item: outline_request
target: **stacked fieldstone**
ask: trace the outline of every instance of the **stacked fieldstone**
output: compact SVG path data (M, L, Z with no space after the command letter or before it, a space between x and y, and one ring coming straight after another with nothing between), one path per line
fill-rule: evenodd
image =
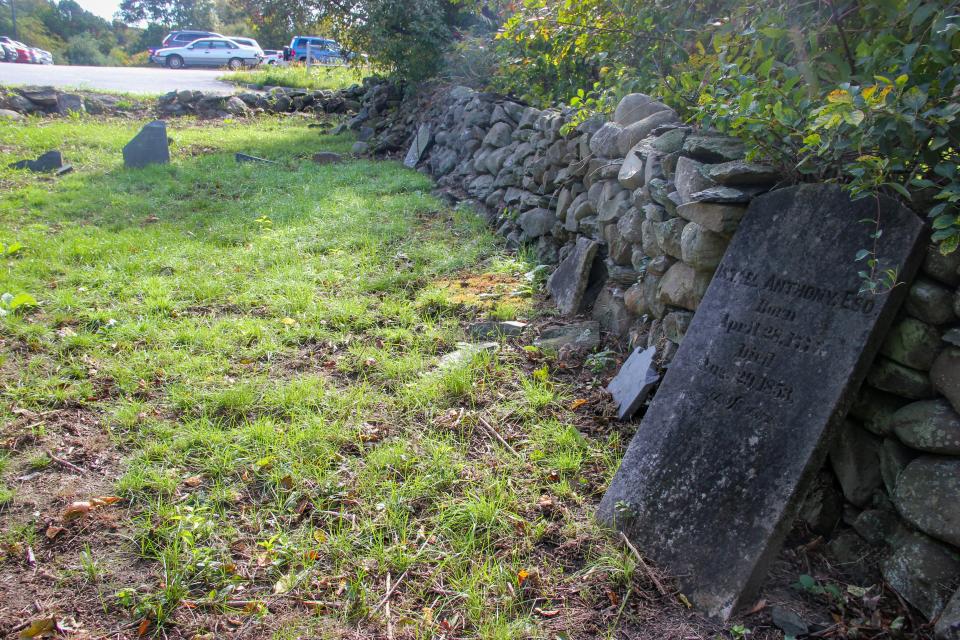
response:
M612 339L658 347L660 361L670 361L752 197L775 187L779 177L772 167L745 161L742 142L684 126L674 111L645 94L625 96L609 121L594 119L574 125L571 110L540 110L463 87L437 87L407 97L396 109L381 97L375 107L371 91L363 98L364 108L349 124L365 140L356 150L395 151L400 130L409 149L405 162L437 177L439 185L459 196L474 198L510 246L530 245L544 264L561 263L548 284L559 310L563 315L591 314ZM912 284L902 317L889 335L855 407L800 515L814 528L834 534L836 555L863 558L864 544L882 547L882 569L887 582L931 620L939 618L938 639L960 638L960 437L960 252L946 259L931 249L919 278Z

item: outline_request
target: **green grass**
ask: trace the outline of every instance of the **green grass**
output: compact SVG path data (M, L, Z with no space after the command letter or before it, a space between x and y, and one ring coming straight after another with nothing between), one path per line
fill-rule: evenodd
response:
M56 551L79 581L71 589L97 589L86 625L115 633L144 618L152 628L178 624L184 637L202 633L238 599L277 637L297 637L299 628L330 639L363 627L365 635L384 634L386 582L406 577L391 601L391 621L409 637L430 638L446 623L462 638L548 638L588 614L598 634L617 620L594 613L610 606L606 589L630 593L632 561L593 524L593 508L622 451L617 436L586 438L572 425L572 390L554 381L542 356L507 346L439 369L436 362L465 338L464 323L480 316L527 320L534 311L525 297L485 305L453 297L463 273L486 274L519 288L530 265L508 255L469 208L450 209L432 196L429 179L394 162L353 161L321 167L301 158L319 150L348 151L351 138L322 136L297 120L266 118L247 123L171 122L172 164L133 171L123 169L120 150L143 123L72 118L0 124L0 165L59 147L78 170L58 180L0 168L0 240L23 248L0 262L0 292L31 293L39 305L0 318L0 444L31 438L56 451L68 435L52 416L93 415L123 458L115 490L124 502L108 508L123 525L111 543L142 564L135 575L113 572L102 547L86 547L79 524L69 535L72 547ZM24 503L7 487L29 468L62 473L45 455L0 445L0 532L9 545L57 516L62 502ZM22 573L19 557L0 548L0 574ZM236 150L275 160L281 165L236 164ZM504 448L481 424L481 418L507 436L519 456ZM552 496L557 508L543 509L543 496ZM23 415L45 415L45 428ZM274 624L267 608L285 611ZM561 609L558 619L537 612Z
M369 74L369 69L361 69L345 66L323 66L315 65L308 68L300 63L286 66L264 66L253 70L233 72L220 76L221 80L242 84L251 84L258 87L277 86L318 90L335 90L345 88L360 82L364 76Z

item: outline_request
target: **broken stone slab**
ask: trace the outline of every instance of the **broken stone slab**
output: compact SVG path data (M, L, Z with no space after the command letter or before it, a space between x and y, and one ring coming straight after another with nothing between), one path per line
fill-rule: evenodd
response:
M335 164L343 162L343 156L338 153L326 151L322 151L313 154L311 159L314 163L322 165L331 164Z
M753 201L712 280L652 402L600 504L598 518L622 531L648 557L671 575L680 576L680 587L694 605L711 616L727 619L739 606L752 604L772 560L778 552L812 480L825 461L829 445L907 291L901 287L877 296L860 295L860 279L850 257L871 238L859 220L880 213L885 230L881 252L909 282L918 268L923 221L891 198L853 201L838 185L801 185L768 193Z
M444 370L454 368L465 365L472 361L476 356L486 352L496 352L499 348L499 343L489 341L488 342L474 343L458 342L456 345L457 349L441 357L438 363L438 369Z
M487 321L475 323L469 326L468 331L471 337L481 340L497 339L503 337L516 337L521 335L527 326L527 323L516 321Z
M403 162L406 167L411 168L415 168L434 141L432 130L429 124L424 123L420 125Z
M622 421L631 418L649 395L660 377L654 365L656 347L643 348L638 346L631 354L623 364L620 370L607 386L607 391L612 395L618 406L618 419Z
M142 168L152 164L166 164L170 161L166 124L162 121L154 121L144 126L141 130L123 149L124 164L128 168Z
M255 156L237 152L235 155L235 161L238 163L255 163L276 164L280 164L275 161L262 158Z
M43 154L34 160L22 160L9 164L9 168L18 169L26 169L33 172L44 173L58 171L64 167L62 153L58 150L52 150Z
M588 238L580 236L569 254L559 265L548 280L548 289L562 315L573 315L580 312L588 285L592 266L600 244Z
M596 321L584 321L550 328L543 330L538 338L532 343L538 348L558 351L562 348L568 346L589 351L599 346L600 342L600 324Z

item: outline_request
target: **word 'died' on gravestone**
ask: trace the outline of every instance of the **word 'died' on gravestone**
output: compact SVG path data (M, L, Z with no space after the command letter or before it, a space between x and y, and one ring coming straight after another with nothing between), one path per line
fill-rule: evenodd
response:
M165 164L169 162L169 154L166 124L162 121L154 121L144 126L141 130L123 149L124 164L128 168L141 168L153 164Z
M842 418L906 292L906 285L878 294L859 294L857 251L873 245L872 226L861 221L877 217L884 234L877 240L876 254L885 266L900 267L901 278L908 281L916 270L922 223L913 213L887 198L852 200L839 188L823 185L805 185L773 192L753 200L600 506L599 518L619 529L670 574L677 576L685 595L707 614L724 619L755 595L771 558L777 554L812 477L824 462L831 431Z

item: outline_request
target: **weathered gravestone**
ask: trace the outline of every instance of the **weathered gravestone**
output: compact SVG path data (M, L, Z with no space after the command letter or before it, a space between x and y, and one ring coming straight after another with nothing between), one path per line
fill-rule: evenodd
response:
M600 518L621 530L666 571L678 577L686 596L709 615L725 618L754 595L785 536L810 481L823 464L832 428L842 419L908 287L902 286L881 295L859 295L857 251L872 246L871 226L858 221L879 215L883 231L876 253L886 265L902 265L900 277L909 281L916 269L922 224L919 218L890 199L851 201L837 186L805 185L769 193L752 202L600 506Z
M128 168L139 168L154 164L164 164L169 162L169 153L166 126L163 121L154 121L144 126L141 130L123 149L124 164Z

